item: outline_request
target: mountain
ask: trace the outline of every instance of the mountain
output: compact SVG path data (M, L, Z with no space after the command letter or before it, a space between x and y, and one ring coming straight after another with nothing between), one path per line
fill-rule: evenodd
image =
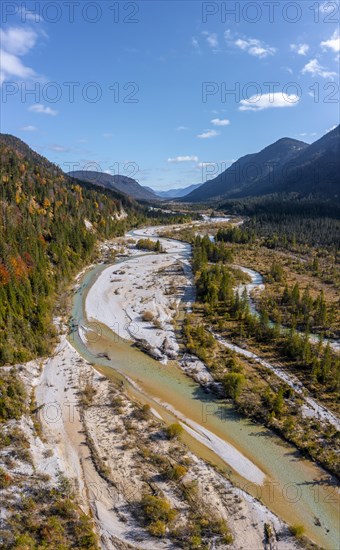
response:
M1 166L0 189L1 212L0 221L0 365L6 363L24 362L33 357L46 354L53 342L54 329L52 319L55 296L63 290L72 276L91 258L98 238L107 238L121 234L142 209L134 200L115 191L100 188L89 183L71 179L58 167L31 149L22 140L10 135L0 134L0 156Z
M157 194L157 192L152 189L153 188L147 186L143 186L143 189L145 189L153 194Z
M288 138L283 138L266 147L258 153L249 154L242 157L232 164L229 168L213 179L208 181L192 192L185 197L185 202L196 202L207 201L223 197L247 196L247 190L270 175L274 167L278 172L286 162L291 160L300 152L309 146L306 143L296 140Z
M154 201L158 199L156 195L151 189L142 186L134 179L126 176L118 175L112 175L101 172L91 171L83 170L85 171L75 171L69 172L69 176L71 177L90 182L95 185L118 191L135 199L140 200Z
M194 184L184 188L171 189L166 191L162 191L154 190L154 193L159 197L166 199L178 198L183 197L187 195L197 189L203 185L202 183L198 184Z
M281 170L277 171L274 179L275 183L275 192L280 193L297 193L301 196L313 196L340 200L340 125L334 129L306 148L296 155L292 161L284 165ZM257 196L272 193L273 189L272 183L265 179L254 186L249 190L249 195Z

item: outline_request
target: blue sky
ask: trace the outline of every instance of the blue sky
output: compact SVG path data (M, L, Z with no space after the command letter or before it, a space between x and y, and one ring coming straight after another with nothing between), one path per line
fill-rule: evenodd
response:
M239 2L161 1L41 2L2 2L2 95L1 99L2 131L16 135L66 171L71 165L76 169L95 169L134 176L141 184L160 189L182 187L209 179L242 155L257 151L285 135L312 143L339 122L339 2L264 2Z

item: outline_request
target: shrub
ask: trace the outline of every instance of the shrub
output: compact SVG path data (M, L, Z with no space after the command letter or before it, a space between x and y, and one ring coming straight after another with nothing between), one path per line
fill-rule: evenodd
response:
M16 538L13 549L24 550L33 550L36 548L36 544L34 539L28 534L22 534Z
M273 534L271 525L269 523L265 523L264 525L264 529L266 540L267 541L269 541L271 538Z
M222 541L223 543L228 545L233 543L234 539L233 540L233 535L231 533L227 533L227 534L223 536L223 540Z
M198 549L201 548L202 542L202 538L198 535L193 535L190 539L190 548L194 549Z
M19 419L25 410L25 404L26 392L23 384L17 375L15 369L11 369L11 371L9 372L0 373L0 422L10 419Z
M80 514L78 521L75 525L75 533L79 541L79 548L83 549L94 550L98 550L98 546L97 535L93 531L93 523L91 519L85 514Z
M89 406L93 403L93 399L97 392L92 383L87 383L84 388L82 392L81 399L81 403L85 406Z
M151 409L150 405L146 404L142 405L144 406L138 407L136 408L134 412L134 417L139 420L148 420L150 417L150 409Z
M29 464L33 465L33 458L31 453L30 450L22 446L21 446L14 448L13 454L18 460L29 463Z
M161 538L165 536L166 532L166 525L164 521L158 520L149 524L148 529L149 533L153 536Z
M290 527L290 530L292 534L293 535L298 539L302 538L304 534L305 530L304 526L299 524L295 524Z
M61 518L54 516L50 516L42 526L39 530L39 533L43 540L47 542L51 548L61 546L65 541L65 530Z
M55 549L64 550L71 548L86 550L99 550L96 534L93 531L93 520L84 514L73 499L66 496L69 491L61 492L70 481L64 476L60 476L60 482L58 487L48 488L40 484L35 488L31 487L30 497L25 497L19 494L18 509L20 513L13 511L12 515L5 522L5 528L0 533L3 543L9 528L11 537L5 541L5 545L0 544L1 548L13 548L19 550Z
M143 513L147 523L154 523L160 521L167 523L172 521L176 517L177 513L176 510L171 508L171 505L167 499L150 495L144 495L141 502Z
M276 262L274 261L271 266L270 271L270 277L276 282L281 282L284 276L284 271L282 265L278 262Z
M157 453L151 453L149 456L151 462L156 465L165 470L168 464L168 459L167 457Z
M158 252L164 252L164 249L161 244L159 240L155 242L150 239L146 238L146 239L139 239L136 245L137 249L153 251Z
M165 474L168 480L178 480L185 476L187 472L187 469L182 465L178 464L173 467L170 466L166 469Z
M67 498L63 497L56 500L52 508L52 512L62 518L70 520L75 518L76 514L73 501L69 498Z
M186 483L183 483L183 495L186 500L190 502L194 502L198 497L198 487L196 479L191 481L187 481Z
M143 321L148 322L152 322L154 318L154 314L150 311L145 311L142 313L142 317Z
M123 411L124 401L122 397L118 395L114 395L112 393L110 397L111 405L112 407L117 414L121 414Z
M245 378L244 375L237 373L233 372L225 375L224 380L224 386L227 397L234 399L237 399L241 393L243 387L245 382Z
M183 430L182 426L178 423L173 423L166 428L166 434L168 438L169 439L173 439L178 438L182 435L183 431Z
M4 489L11 485L12 480L10 475L2 468L0 468L0 489Z
M232 541L232 537L229 530L228 526L224 519L220 518L217 519L213 518L209 518L208 527L214 534L222 535L224 539Z
M45 458L49 458L53 456L53 450L51 449L46 449L43 454Z

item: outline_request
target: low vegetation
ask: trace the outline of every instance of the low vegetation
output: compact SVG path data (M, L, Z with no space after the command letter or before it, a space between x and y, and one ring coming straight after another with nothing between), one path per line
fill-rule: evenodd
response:
M89 550L99 550L99 544L96 536L93 531L93 524L90 518L82 512L76 503L68 481L61 477L58 487L50 488L42 481L36 482L27 488L20 484L15 473L12 477L0 470L0 482L2 489L7 489L12 482L19 483L19 491L16 502L8 499L6 503L2 503L7 510L8 516L0 530L0 539L2 543L1 548L20 550L50 548Z
M131 402L121 386L112 382L107 384L107 393L101 394L101 404L92 403L87 409L86 417L89 421L87 428L87 436L91 446L91 454L98 472L112 487L113 491L118 487L120 494L127 498L122 520L126 521L125 513L131 513L138 525L145 528L150 536L155 539L164 539L164 543L188 550L207 548L212 540L217 548L230 544L233 539L225 519L211 507L211 502L219 496L218 489L224 494L225 487L217 482L211 489L212 495L204 494L199 485L202 481L196 470L197 466L180 437L183 428L176 422L166 427L151 414L149 406ZM98 410L102 410L103 405L108 428L107 437L111 438L109 453L106 444L92 438L93 423L90 418L97 418ZM231 498L231 511L237 514L240 499L236 495ZM151 549L155 544L151 539L149 545ZM101 470L104 463L107 467L106 471ZM119 475L122 467L125 476ZM102 392L105 385L102 381Z
M154 319L154 315L151 311L147 310L142 313L142 317L143 321L148 322L152 322Z
M183 431L183 427L178 423L173 423L168 426L165 431L168 438L169 439L177 439L182 435Z
M141 507L148 530L153 536L162 537L164 536L168 527L175 519L178 513L166 499L150 495L144 495L141 502Z
M305 530L304 526L299 524L295 524L290 527L290 530L293 536L294 535L297 539L301 539L303 536L305 532Z
M19 419L24 412L26 407L25 399L26 397L26 392L23 384L17 374L16 369L13 368L8 371L0 369L0 424L10 419Z
M137 242L136 247L141 250L146 250L160 253L165 251L161 244L159 240L154 241L151 239L147 238L139 239Z
M224 228L216 231L216 243L205 237L194 236L194 231L184 230L186 240L193 244L193 264L197 293L197 300L192 313L185 320L183 327L185 346L188 351L196 355L206 364L226 398L232 399L240 412L263 423L297 445L303 453L322 464L331 472L340 475L336 451L339 434L334 427L303 416L301 408L303 401L287 384L259 364L255 365L222 347L206 328L211 327L230 341L247 348L298 377L312 395L334 411L339 412L338 404L340 364L338 357L329 346L311 342L309 337L311 328L318 329L324 334L337 318L337 313L328 298L332 295L332 288L321 283L325 275L312 259L313 271L317 266L319 275L309 270L310 256L315 258L315 250L307 247L309 257L305 264L295 257L296 251L303 252L297 244L293 257L288 253L289 262L300 266L300 271L296 270L296 280L291 285L291 274L286 270L287 252L270 248L257 233L254 220L243 228ZM247 292L235 292L235 287L246 282L245 275L228 262L228 256L234 262L262 271L266 284L265 297L268 287L280 311L279 317L275 319L275 308L272 301L265 301L260 294L253 297L259 309L259 316L250 310ZM302 284L300 274L302 267L304 276L310 278L311 288ZM284 294L286 314L281 300ZM229 249L229 254L222 252L222 247ZM278 287L282 288L281 293L277 292ZM314 291L317 282L318 291Z

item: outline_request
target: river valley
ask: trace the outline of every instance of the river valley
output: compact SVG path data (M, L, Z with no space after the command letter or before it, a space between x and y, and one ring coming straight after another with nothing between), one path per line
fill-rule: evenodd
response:
M72 315L73 329L69 341L85 359L93 364L109 377L121 380L131 397L142 403L147 403L167 424L179 419L185 429L184 440L193 452L221 468L234 484L263 502L271 510L289 524L298 523L305 525L307 535L320 546L334 550L338 542L338 524L339 496L333 482L324 470L302 457L294 447L284 442L269 430L241 417L230 404L214 397L184 373L176 359L178 348L168 309L169 304L158 286L154 286L155 278L161 279L160 273L166 271L170 277L180 277L167 272L175 265L181 267L181 280L180 301L177 295L177 307L189 308L194 298L190 265L190 246L180 241L159 238L167 254L135 254L121 257L114 265L97 264L86 271L79 281L74 296ZM146 307L153 310L161 322L157 329L140 321L141 311ZM145 237L158 240L157 228L133 230L125 236L129 240ZM133 341L140 338L148 341L152 348L159 352L159 361L133 346ZM168 337L165 353L162 348L165 333Z

